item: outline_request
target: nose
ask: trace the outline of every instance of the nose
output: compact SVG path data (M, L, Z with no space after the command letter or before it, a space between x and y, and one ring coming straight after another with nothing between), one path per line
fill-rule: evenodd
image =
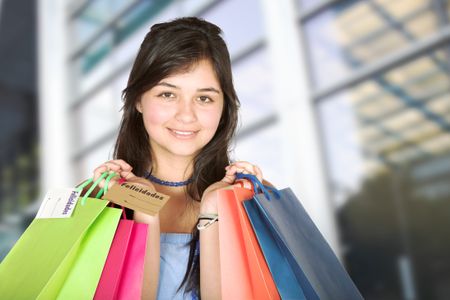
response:
M181 100L183 101L179 101L176 116L177 121L184 123L191 123L196 121L196 115L193 101L186 99Z

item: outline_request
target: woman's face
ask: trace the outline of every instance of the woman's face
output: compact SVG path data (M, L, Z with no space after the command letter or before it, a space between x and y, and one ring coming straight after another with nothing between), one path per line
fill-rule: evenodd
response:
M174 74L163 79L155 86L143 94L136 107L138 111L142 113L145 127L149 135L151 148L155 154L185 156L193 158L213 137L217 129L222 114L224 103L223 93L210 61L202 60L185 73Z

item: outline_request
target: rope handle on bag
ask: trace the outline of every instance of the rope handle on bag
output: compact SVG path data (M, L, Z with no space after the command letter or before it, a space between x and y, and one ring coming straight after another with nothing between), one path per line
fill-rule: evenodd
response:
M110 173L108 177L105 180L104 188L100 189L95 198L99 198L105 194L107 192L110 180L115 177L120 175L116 174L118 173L113 172L111 173Z
M103 194L107 192L108 186L110 181L113 177L118 176L115 172L110 173L110 175L108 172L104 172L100 177L90 188L85 194L86 198L90 195L95 188L100 182L103 179L109 174L109 175L106 179L104 188L100 189L95 198L100 198ZM77 187L77 191L81 191L88 185L93 181L93 178L89 178L84 182Z
M104 172L92 185L82 198L81 205L85 205L86 200L90 195L95 188L100 182L102 180L108 175L108 172ZM90 178L83 183L77 187L77 190L81 192L83 189L93 181L93 178Z
M101 174L101 175L93 184L85 194L82 199L81 201L81 205L85 205L86 200L95 188L101 181L103 179L107 176L104 187L100 189L96 196L98 200L103 194L107 192L109 183L111 179L119 175L114 172L110 173L109 172L105 172ZM77 187L77 191L81 191L88 185L92 182L93 182L93 178L90 178L81 184ZM120 207L122 208L122 218L127 219L124 207Z
M262 184L255 175L252 174L236 173L236 180L243 179L249 180L251 184L252 184L254 193L255 195L259 193L259 191L263 193L268 200L271 200L271 196L270 196L269 192L272 192L278 200L281 196L279 191L275 188L268 186Z
M113 172L111 173L107 172L103 172L99 178L95 181L82 198L81 205L85 205L86 199L89 197L92 192L105 177L107 177L106 181L105 182L105 186L101 189L100 189L95 198L99 199L107 190L107 187L111 178L112 178L118 175L117 174ZM93 181L93 178L90 178L80 185L77 188L78 191L82 191L85 187Z

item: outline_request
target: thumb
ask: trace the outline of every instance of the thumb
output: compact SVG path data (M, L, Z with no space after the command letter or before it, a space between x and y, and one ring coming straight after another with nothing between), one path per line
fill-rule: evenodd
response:
M121 177L127 179L125 180L130 180L138 176L135 175L135 174L130 171L121 171L120 174Z

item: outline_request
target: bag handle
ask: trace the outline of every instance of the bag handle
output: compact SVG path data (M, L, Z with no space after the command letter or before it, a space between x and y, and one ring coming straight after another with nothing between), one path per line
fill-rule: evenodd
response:
M113 172L111 173L110 173L108 177L105 180L104 188L100 189L95 198L99 198L98 199L101 197L107 192L110 180L115 177L120 175L116 174L118 173Z
M86 200L95 188L100 182L103 179L107 176L104 187L100 189L95 198L99 199L103 194L107 192L109 183L111 179L119 175L114 172L110 173L109 172L105 172L101 174L101 175L93 184L83 197L81 203L81 205L85 205ZM92 182L93 182L93 178L91 178L80 184L77 188L77 190L81 192L84 188ZM122 218L127 219L125 211L123 206L121 206L122 212Z
M106 193L110 181L113 177L118 176L115 172L113 172L109 174L109 175L106 179L104 188L100 189L95 198L99 199L104 193ZM102 179L104 179L108 173L109 172L105 172L101 174L101 176L91 187L85 194L86 198L89 197L89 196ZM77 187L77 191L81 191L89 184L93 181L92 177L81 184Z
M90 195L97 185L110 173L106 172L105 172L101 174L101 175L92 185L88 190L83 197L81 201L81 205L85 205L86 200ZM87 180L79 186L77 188L78 191L82 191L83 189L84 188L93 181L93 178L91 178Z
M275 188L268 186L262 184L256 176L252 174L236 173L236 180L244 179L250 181L253 187L253 190L255 195L261 192L262 192L269 201L271 200L271 196L270 196L269 192L272 192L278 200L281 196L279 191Z
M107 172L103 172L100 177L90 188L86 193L87 196L89 196L102 179L107 176L108 173ZM76 187L78 192L79 190L80 192L88 185L93 182L93 178L90 178L88 179Z

